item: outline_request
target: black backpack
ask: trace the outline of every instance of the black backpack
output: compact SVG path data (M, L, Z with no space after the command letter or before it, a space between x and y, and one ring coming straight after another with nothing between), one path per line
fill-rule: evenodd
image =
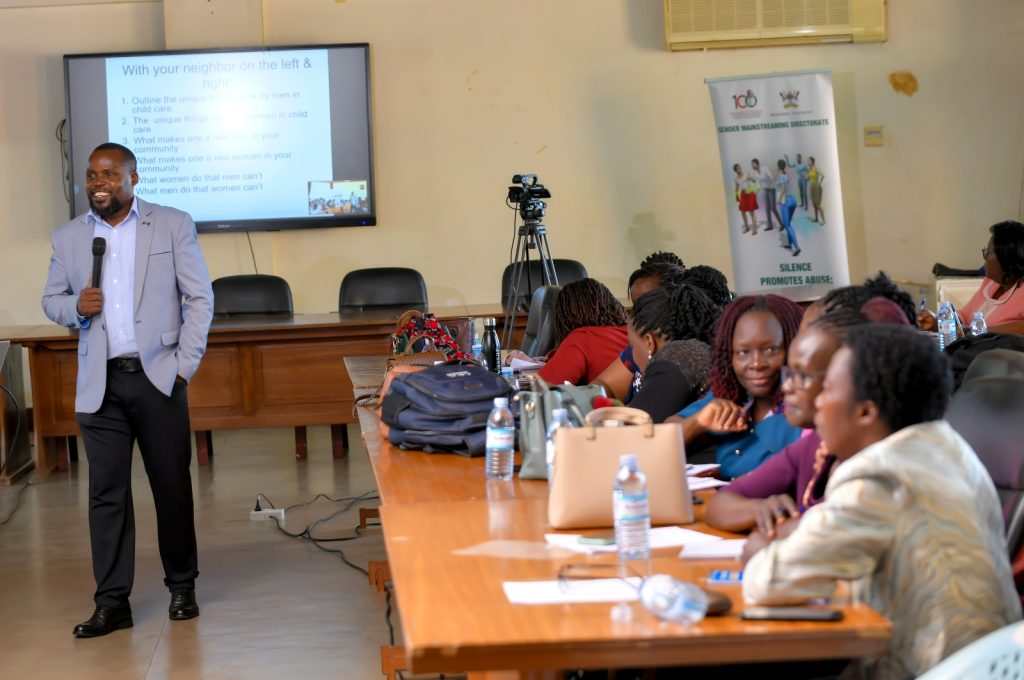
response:
M959 389L963 381L965 373L974 359L984 352L995 349L1006 349L1024 352L1024 336L1013 334L988 333L978 336L965 336L945 348L945 352L950 356L953 371L954 383L954 391Z
M453 362L429 367L420 372L397 375L382 401L381 420L389 426L388 438L391 443L405 449L417 449L429 452L447 452L470 456L483 455L486 441L486 424L494 398L511 396L511 387L502 377L474 364Z

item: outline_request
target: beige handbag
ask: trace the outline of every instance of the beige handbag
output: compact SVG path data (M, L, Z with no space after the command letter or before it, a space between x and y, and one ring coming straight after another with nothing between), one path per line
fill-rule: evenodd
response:
M647 477L652 526L693 523L692 499L687 485L684 443L682 427L679 423L654 425L647 412L627 407L607 407L592 411L586 416L587 424L579 428L561 428L555 434L556 452L548 506L548 521L555 530L613 526L612 492L621 454L637 454L640 469Z

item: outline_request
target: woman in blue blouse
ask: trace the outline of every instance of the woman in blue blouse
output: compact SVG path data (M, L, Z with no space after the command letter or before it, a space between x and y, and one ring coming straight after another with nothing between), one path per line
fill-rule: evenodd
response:
M706 437L714 447L716 460L721 466L722 479L732 479L750 471L800 437L801 429L789 425L781 412L782 400L780 374L790 342L796 336L803 310L795 303L776 294L739 297L725 307L719 319L711 352L711 388L709 393L680 412L687 448L695 451L691 445Z

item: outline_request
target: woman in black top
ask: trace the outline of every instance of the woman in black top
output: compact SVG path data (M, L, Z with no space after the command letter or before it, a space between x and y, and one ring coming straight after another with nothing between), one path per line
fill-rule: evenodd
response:
M710 369L710 346L716 322L721 309L701 290L684 282L650 291L636 300L628 327L628 335L634 359L644 373L640 389L628 405L646 411L658 424L701 396L708 388Z

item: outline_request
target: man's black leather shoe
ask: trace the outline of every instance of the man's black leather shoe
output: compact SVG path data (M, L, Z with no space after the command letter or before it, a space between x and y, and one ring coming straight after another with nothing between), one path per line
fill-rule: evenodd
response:
M110 607L102 605L97 606L91 618L75 627L73 632L76 638L92 638L106 635L114 631L133 627L133 622L131 608L127 604L121 607Z
M169 616L170 620L188 620L199 616L199 609L196 601L194 589L178 589L172 591L169 609Z

